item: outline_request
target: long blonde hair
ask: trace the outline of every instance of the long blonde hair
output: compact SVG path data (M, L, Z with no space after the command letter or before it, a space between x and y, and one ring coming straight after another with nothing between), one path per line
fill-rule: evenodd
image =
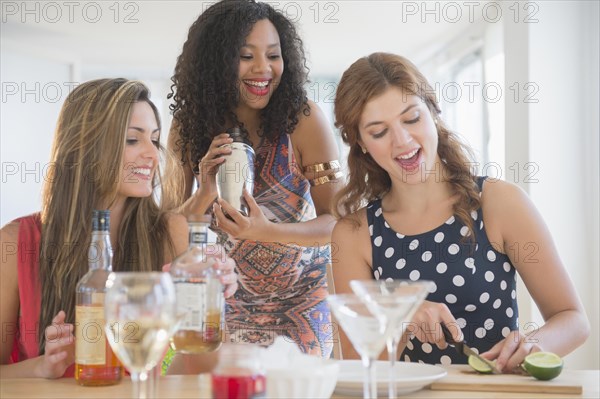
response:
M119 183L126 132L133 106L137 102L147 102L151 107L160 126L159 115L155 106L149 99L149 90L142 82L119 79L101 79L83 83L70 93L62 107L57 124L51 152L51 172L44 184L41 209L42 232L39 267L39 274L42 288L39 336L39 349L42 354L45 346L44 331L59 310L65 310L67 322L74 322L75 294L76 284L88 270L87 252L91 239L91 218L92 210L112 203L116 197ZM165 248L175 251L168 232L165 213L159 208L153 196L142 198L130 198L126 200L124 213L118 229L117 245L114 249L113 270L144 271L159 270L165 259ZM157 170L153 184L157 187L160 174Z
M359 121L365 106L371 99L381 94L391 87L397 87L405 93L419 96L426 104L435 119L441 112L434 91L425 78L411 62L405 58L397 55L385 53L374 53L357 61L344 72L337 90L335 102L335 124L340 130L343 141L351 147L348 157L348 183L335 197L332 212L338 218L357 211L368 202L382 197L391 187L391 179L387 172L378 165L369 154L364 154L359 145ZM443 163L443 179L449 183L453 194L458 198L453 207L454 212L465 225L472 230L473 225L470 212L481 207L476 180L469 167L472 157L471 150L460 141L457 135L449 130L441 119L437 119L438 145L438 154ZM354 223L358 223L358 219L353 218Z

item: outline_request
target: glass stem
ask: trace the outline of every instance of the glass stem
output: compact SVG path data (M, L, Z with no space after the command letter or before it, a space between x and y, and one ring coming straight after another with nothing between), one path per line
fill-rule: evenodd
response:
M395 374L395 365L399 340L393 336L388 339L386 343L388 351L388 356L390 365L389 376L389 387L388 391L389 399L397 399L397 390Z
M133 398L138 399L148 399L147 391L148 385L147 383L148 377L146 372L131 372L131 376L133 391Z
M157 388L159 373L160 367L160 363L149 371L147 376L148 378L146 383L147 387L147 397L153 399L158 397Z
M363 367L365 368L365 372L363 388L363 399L377 399L377 389L376 370L373 363L374 363L373 359L372 359L367 356L363 356L362 359Z

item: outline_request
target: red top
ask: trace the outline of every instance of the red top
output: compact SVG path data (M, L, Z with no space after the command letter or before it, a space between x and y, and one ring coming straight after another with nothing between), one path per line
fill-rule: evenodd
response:
M38 213L17 219L19 223L17 269L18 267L19 313L17 326L10 363L14 363L39 356L38 343L38 333L41 297L41 286L39 280L39 254L41 238L41 223L40 214ZM74 377L74 364L65 371L64 377Z

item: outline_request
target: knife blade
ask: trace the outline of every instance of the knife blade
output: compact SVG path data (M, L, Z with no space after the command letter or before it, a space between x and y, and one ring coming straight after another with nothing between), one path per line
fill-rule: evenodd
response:
M482 362L489 366L493 374L501 374L501 372L495 367L494 363L489 360L482 357L465 343L465 341L456 341L453 337L451 333L445 325L441 323L441 327L446 341L453 346L460 353L468 357L473 356Z

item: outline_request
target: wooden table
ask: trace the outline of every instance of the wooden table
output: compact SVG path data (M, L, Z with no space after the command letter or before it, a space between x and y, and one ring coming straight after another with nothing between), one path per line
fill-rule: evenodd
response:
M35 379L6 379L0 380L0 398L66 398L107 398L114 399L131 397L131 383L127 379L118 385L106 387L82 387L77 385L73 378L55 380ZM401 398L540 398L600 398L600 370L564 370L561 376L570 381L575 382L583 386L583 393L579 395L524 393L434 390L426 389L405 396ZM158 398L211 398L209 374L195 376L174 376L160 377L158 385ZM333 399L342 397L334 394Z

